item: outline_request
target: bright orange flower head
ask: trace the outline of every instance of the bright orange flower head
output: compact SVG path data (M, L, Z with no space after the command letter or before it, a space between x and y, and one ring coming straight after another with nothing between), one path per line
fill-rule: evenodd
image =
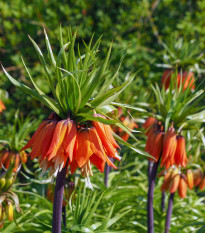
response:
M162 158L161 166L163 166L167 169L174 164L174 158L177 145L176 135L175 130L173 127L170 127L167 131L164 137L163 147Z
M193 173L191 169L188 169L187 172L186 177L187 175L187 184L190 190L191 189L192 189L194 185L194 182Z
M191 88L191 90L194 90L195 88L194 82L195 82L194 74L191 72L183 71L182 74L179 72L176 79L177 83L177 86L179 89L180 85L182 79L182 83L183 88L184 92L187 88ZM169 88L172 74L176 73L174 72L176 71L169 69L171 70L166 70L163 72L162 83L164 86L166 91ZM182 76L182 78L180 77Z
M185 138L183 136L179 135L175 138L177 139L177 144L175 153L174 158L174 163L178 166L186 167L186 164L188 161L186 154Z
M6 108L3 102L0 100L0 113L4 110L6 110Z
M186 176L180 172L178 168L169 168L168 170L163 173L165 173L164 177L164 181L161 187L161 191L169 191L169 193L175 193L178 189L178 193L181 198L185 198L186 197L187 187L187 183Z
M186 197L187 189L187 184L186 177L183 173L182 175L181 173L180 178L179 184L178 193L181 198L185 198Z
M60 120L52 116L50 116L48 120L43 121L30 140L27 144L22 150L24 150L33 147L30 154L32 159L39 157L40 166L44 171L51 167L52 171L51 173L56 171L60 171L65 165L69 157L70 163L73 159L73 152L77 133L77 129L76 125L73 121L68 119L64 120Z
M50 175L56 173L66 166L70 166L71 173L74 173L78 166L81 170L81 174L86 178L86 185L92 188L89 178L92 173L91 164L95 165L99 171L103 172L106 161L112 167L116 168L114 164L110 160L108 156L118 159L121 159L117 154L117 148L120 148L112 135L112 130L110 126L97 122L92 122L93 126L91 128L83 126L77 126L74 121L69 119L63 120L59 119L55 114L51 114L47 120L43 121L30 140L22 150L32 148L30 155L32 160L38 156L40 165L44 173L50 167Z

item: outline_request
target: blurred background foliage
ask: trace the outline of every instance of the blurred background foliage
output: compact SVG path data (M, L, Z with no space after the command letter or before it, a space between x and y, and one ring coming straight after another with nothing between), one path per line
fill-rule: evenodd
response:
M111 72L116 68L124 50L127 50L126 57L122 64L117 82L123 81L127 71L134 71L143 68L134 81L119 97L121 102L144 108L149 111L149 104L156 102L150 84L157 82L161 87L161 79L166 58L167 52L165 45L169 46L170 38L175 38L175 43L180 38L187 42L196 41L196 50L202 53L199 65L202 71L205 69L205 61L203 54L205 47L205 0L199 0L136 0L108 0L104 1L84 0L32 0L28 1L24 0L0 0L0 60L6 69L13 77L30 85L21 60L22 55L28 67L32 67L30 71L38 86L49 95L50 90L42 78L43 72L33 47L27 35L31 36L40 46L44 54L46 49L43 30L45 26L54 51L58 53L59 47L55 47L60 22L65 35L67 26L71 25L73 30L78 28L77 41L82 43L82 37L87 43L93 32L95 40L103 34L102 43L100 47L102 59L106 53L113 40L113 58L109 68ZM117 231L134 232L146 232L146 202L148 182L147 177L147 159L123 147L121 151L122 160L117 171L112 170L109 176L109 188L105 189L103 180L105 176L96 171L92 181L96 191L106 190L99 205L95 212L94 219L101 219L109 213L111 207L115 204L113 216L131 210L110 228ZM35 232L50 232L52 209L51 203L46 200L46 186L51 181L44 177L39 181L36 177L37 163L28 162L27 166L23 168L18 178L19 183L14 188L19 196L22 213L16 214L17 228L15 223L6 222L3 233L12 232ZM205 219L204 200L205 192L189 190L186 198L182 200L176 195L172 219L171 233L204 232ZM6 129L7 122L11 122L13 116L19 107L20 115L25 117L29 114L33 119L39 120L49 115L48 109L30 97L14 87L0 69L0 96L7 109L1 116L2 137ZM163 180L159 180L156 187L154 200L156 232L164 232L165 214L160 207L161 197L160 186ZM203 159L204 147L196 141L192 148L196 148L197 156ZM140 127L144 117L142 112L131 112ZM145 145L145 137L141 134L136 134L143 149ZM200 83L204 77L203 72L199 72L197 82ZM70 211L67 207L68 222L72 223ZM193 61L186 68L194 67L197 63ZM37 124L33 124L34 131ZM205 103L202 99L201 105Z

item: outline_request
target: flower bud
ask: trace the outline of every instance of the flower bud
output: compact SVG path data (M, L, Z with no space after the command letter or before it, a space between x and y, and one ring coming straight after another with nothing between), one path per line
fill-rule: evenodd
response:
M2 220L2 212L3 208L1 202L0 204L0 223Z
M4 221L6 217L5 209L2 207L2 212L1 221Z
M9 221L12 221L13 219L13 207L11 202L8 202L6 212L7 210L7 217Z
M13 182L13 178L8 178L10 179L6 180L6 183L3 189L5 191L9 189Z
M175 130L173 127L170 127L167 131L164 137L163 146L162 159L161 166L163 166L167 169L172 165L174 164L174 157L177 145L176 135Z
M6 182L6 179L4 177L0 179L0 189L1 189L5 186Z
M187 175L186 173L187 179L187 184L190 190L191 189L192 189L194 185L193 174L191 169L187 170Z

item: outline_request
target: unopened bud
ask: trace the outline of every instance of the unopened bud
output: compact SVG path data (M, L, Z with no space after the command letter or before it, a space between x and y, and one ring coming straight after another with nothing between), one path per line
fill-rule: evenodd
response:
M190 190L191 188L192 190L194 183L193 174L191 169L190 169L188 170L187 171L187 184Z
M0 189L2 189L4 187L6 183L6 179L5 178L1 178L0 181Z
M6 185L4 187L4 191L9 189L13 182L13 178L9 178L6 182Z
M3 208L2 207L2 212L1 221L5 221L4 220L6 217L5 209Z
M12 221L13 219L13 208L12 203L8 202L7 209L7 217L9 221Z

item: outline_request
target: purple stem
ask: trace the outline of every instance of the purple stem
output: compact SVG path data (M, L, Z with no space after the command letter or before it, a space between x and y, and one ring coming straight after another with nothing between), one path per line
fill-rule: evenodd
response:
M156 163L154 161L152 168L149 178L149 184L147 200L147 219L148 233L154 233L154 223L153 206L153 199L154 193L155 181L159 164L160 162L160 157Z
M173 206L174 196L175 193L171 193L169 199L168 207L167 212L166 220L165 229L165 233L169 233L169 231L171 223L171 218Z
M108 176L110 172L110 165L109 167L106 163L105 167L105 171L104 182L106 189L108 186Z
M63 200L64 184L66 175L67 167L67 162L64 168L59 172L58 171L56 182L54 197L53 211L52 228L52 233L61 233L61 226L62 208Z
M165 193L166 192L162 191L161 200L161 208L164 213L165 211Z
M110 167L107 163L105 166L105 171L104 182L106 189L108 186L108 176L112 168L113 167ZM114 162L114 158L110 158L111 162Z
M152 168L152 164L150 163L152 163L149 159L148 162L148 181L150 178L150 176Z
M64 227L66 227L66 206L63 206L62 209L62 215Z

